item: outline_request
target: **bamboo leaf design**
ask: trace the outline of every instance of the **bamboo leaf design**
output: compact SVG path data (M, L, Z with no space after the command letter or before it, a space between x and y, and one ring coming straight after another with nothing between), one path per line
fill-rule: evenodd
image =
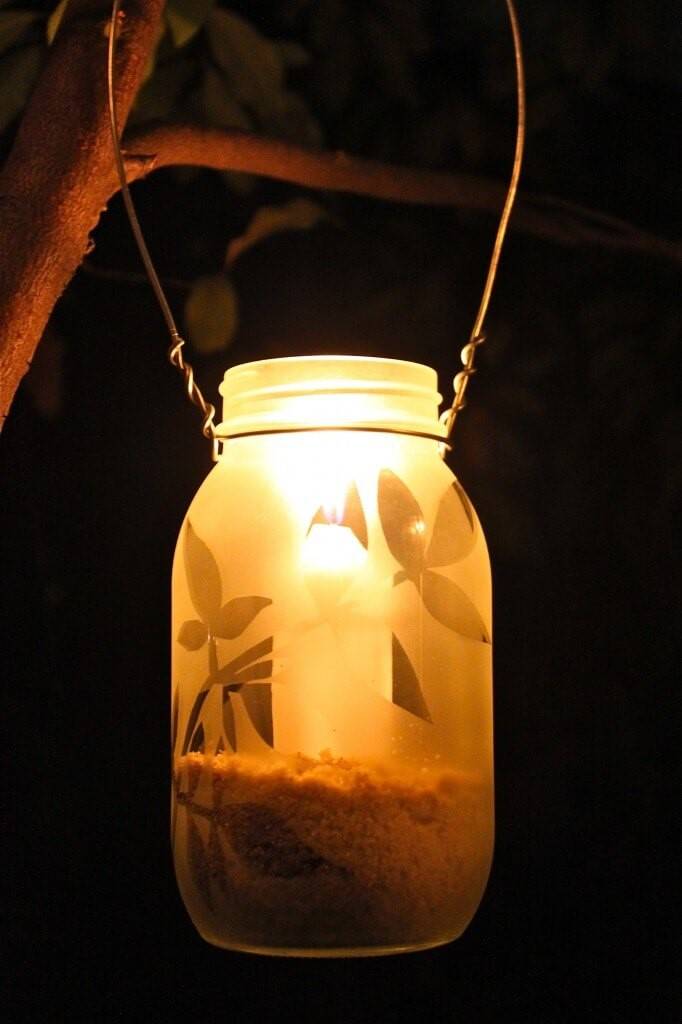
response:
M421 580L421 589L422 599L430 614L448 629L470 639L490 643L490 638L484 623L477 609L461 588L441 574L428 570L423 573Z
M200 691L196 698L189 717L185 733L182 749L183 756L188 752L191 740L199 718L201 710L208 694L208 689L206 688Z
M233 639L241 635L262 609L272 604L271 599L255 595L235 598L229 601L221 607L213 623L213 631L216 636L226 639Z
M222 600L222 589L218 565L208 547L198 536L188 520L185 534L184 551L184 559L189 591L192 602L201 620L211 626L219 614Z
M272 653L273 647L273 637L271 636L249 648L207 679L202 690L207 691L211 686L216 684L226 686L236 681L238 675L241 670L267 655Z
M407 486L390 470L384 469L379 473L378 490L378 509L382 527L388 546L392 554L411 578L416 578L425 566L424 549L425 522L420 506Z
M475 538L473 512L466 496L458 482L454 481L445 491L440 501L429 545L426 554L426 564L430 567L449 565L465 557L474 546Z
M267 661L260 662L248 666L236 673L234 678L239 685L249 682L255 682L261 680L269 679L272 675L273 663L271 659Z
M205 748L205 742L204 727L202 723L200 723L192 737L189 748L191 752L199 752L203 753Z
M178 633L177 639L180 644L188 650L193 651L199 650L206 642L208 638L208 626L199 620L188 620L182 624Z
M430 723L432 720L427 706L423 696L416 672L407 654L397 637L393 634L392 639L392 701L405 710Z
M233 751L236 751L236 732L234 714L230 698L230 694L228 688L224 687L222 693L222 717L224 734Z
M252 724L263 740L272 747L274 743L273 732L272 699L271 685L245 686L239 691Z

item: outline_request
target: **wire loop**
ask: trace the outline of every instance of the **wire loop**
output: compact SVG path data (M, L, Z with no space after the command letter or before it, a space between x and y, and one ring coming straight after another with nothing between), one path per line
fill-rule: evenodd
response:
M144 238L129 190L119 137L114 88L114 70L118 23L124 17L120 7L121 0L113 0L109 29L107 72L108 109L115 162L124 204L141 257L171 338L171 344L168 350L168 358L172 366L183 374L185 389L188 398L202 413L202 433L212 444L213 461L217 461L218 447L214 426L215 407L205 399L195 380L193 367L184 358L183 350L185 343L179 333L171 310L160 282Z

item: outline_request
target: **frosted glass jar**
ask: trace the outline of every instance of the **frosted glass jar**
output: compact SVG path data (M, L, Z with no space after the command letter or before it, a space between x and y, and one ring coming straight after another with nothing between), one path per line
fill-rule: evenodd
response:
M436 946L459 936L472 917L483 893L492 857L493 825L490 568L478 516L439 454L438 385L433 369L409 362L352 357L301 357L257 362L233 368L225 374L223 434L233 435L190 506L179 536L173 571L173 737L172 839L177 877L183 900L202 937L219 946L265 953L316 956L369 955Z

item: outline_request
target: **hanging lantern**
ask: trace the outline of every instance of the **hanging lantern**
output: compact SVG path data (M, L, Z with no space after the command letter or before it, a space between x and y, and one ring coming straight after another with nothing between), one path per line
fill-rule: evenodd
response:
M436 373L425 365L395 360L341 356L294 357L250 363L228 370L223 381L224 420L216 429L213 408L200 391L143 237L127 184L113 94L119 0L113 0L108 49L108 100L114 158L131 226L170 335L169 361L184 374L187 395L203 414L203 434L212 442L216 464L194 499L181 528L173 570L172 737L172 843L179 888L190 915L204 939L221 947L264 953L309 956L371 955L433 947L461 935L481 899L492 859L493 823L490 566L480 523L462 488L442 459L471 376L519 178L524 137L525 105L521 43L513 0L505 0L513 36L517 78L518 120L514 163L480 305L454 381L453 404L439 417Z
M300 955L372 954L434 946L461 934L481 899L491 861L493 834L491 676L491 592L489 562L481 525L464 491L440 457L436 372L425 366L395 360L321 356L261 361L229 369L221 386L225 414L217 435L228 438L216 465L195 496L180 531L173 572L173 848L178 882L187 909L205 940L229 948Z

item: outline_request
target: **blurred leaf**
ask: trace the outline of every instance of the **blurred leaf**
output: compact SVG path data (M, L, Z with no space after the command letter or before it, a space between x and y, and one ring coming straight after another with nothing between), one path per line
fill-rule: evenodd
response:
M310 64L311 57L307 50L297 42L286 40L277 40L274 44L283 63L286 67L299 68Z
M203 277L195 281L186 301L184 313L188 338L196 350L204 354L209 354L226 348L232 342L237 326L237 296L233 284L224 273Z
M307 146L311 148L319 148L322 143L322 132L318 120L314 117L305 101L300 95L289 90L282 90L277 108L267 117L261 119L263 129L268 135Z
M391 470L380 470L378 486L378 507L382 528L389 548L392 554L405 570L410 578L416 578L424 567L424 543L425 523L421 508L407 486Z
M194 73L194 65L189 59L179 57L156 66L138 93L131 114L131 123L167 119L172 112L181 94Z
M248 22L236 13L218 8L212 12L207 24L210 48L214 59L226 76L231 91L236 99L264 118L277 109L284 73L283 61L274 44L262 35Z
M195 35L205 22L214 3L214 0L168 0L165 12L165 16L175 47L182 47Z
M216 636L227 639L233 639L240 635L250 624L262 609L272 604L271 599L260 596L245 596L230 600L220 610L212 625L213 632Z
M202 621L211 626L219 612L222 600L222 589L218 565L209 549L197 535L188 520L185 534L184 549L185 568L191 600Z
M360 22L366 51L370 54L377 85L390 99L412 103L416 102L416 90L412 72L411 53L404 40L396 34L390 21L379 17L369 8L365 8Z
M219 127L232 127L244 130L252 129L254 125L250 116L230 92L224 77L220 72L210 65L205 71L202 82L201 98L205 117L208 122Z
M444 493L440 501L429 545L426 554L426 564L430 567L448 565L465 557L473 547L475 539L473 528L473 515L465 494L458 482L454 481Z
M309 229L326 216L324 209L314 201L304 198L298 198L278 206L268 206L258 209L243 235L231 241L227 251L227 262L230 266L244 251L273 234L285 231Z
M246 686L239 692L253 726L261 737L269 746L273 747L273 725L271 685Z
M428 722L433 722L424 699L416 673L408 656L397 637L393 634L392 639L392 701L405 710L419 717Z
M60 0L59 4L56 6L48 18L46 25L46 38L48 45L51 45L56 35L60 25L69 0Z
M0 60L0 129L1 133L20 112L26 103L38 75L43 55L43 48L37 45L33 45L10 53Z
M22 10L13 10L4 12L0 11L0 53L7 50L20 40L25 32L40 16L37 12Z
M482 618L474 605L461 588L443 575L427 570L421 577L421 593L424 604L432 616L448 629L470 639L489 643L490 639Z
M208 635L208 629L205 623L198 620L188 620L182 624L177 637L178 642L188 650L193 651L200 649L206 642Z

